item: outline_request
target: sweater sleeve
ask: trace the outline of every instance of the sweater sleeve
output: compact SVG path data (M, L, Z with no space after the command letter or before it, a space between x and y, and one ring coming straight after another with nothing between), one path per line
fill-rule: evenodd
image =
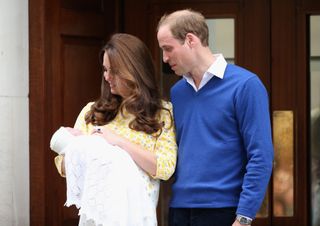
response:
M160 136L159 136L155 145L155 152L157 159L157 170L155 178L164 180L168 180L173 174L175 170L177 155L177 146L175 136L174 123L172 120L172 104L168 102L164 104L164 107L170 110L171 115L166 111L163 110L161 116L162 120L165 124L165 125Z
M246 153L247 160L246 171L243 179L242 190L237 210L237 214L243 215L252 218L254 218L261 205L267 188L273 165L273 149L271 131L268 97L267 92L261 81L256 77L252 77L245 82L238 91L235 104L236 114Z

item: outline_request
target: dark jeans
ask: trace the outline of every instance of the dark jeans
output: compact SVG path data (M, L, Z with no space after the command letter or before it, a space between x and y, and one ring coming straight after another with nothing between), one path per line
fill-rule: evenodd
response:
M236 216L236 207L231 207L229 208L169 208L169 226L231 226L235 220Z

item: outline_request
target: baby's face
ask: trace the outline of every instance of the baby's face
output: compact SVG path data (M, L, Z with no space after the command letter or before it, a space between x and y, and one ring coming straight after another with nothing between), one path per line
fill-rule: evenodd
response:
M70 132L72 135L77 136L83 135L82 131L79 130L74 128L68 127L65 128L69 131L67 132Z

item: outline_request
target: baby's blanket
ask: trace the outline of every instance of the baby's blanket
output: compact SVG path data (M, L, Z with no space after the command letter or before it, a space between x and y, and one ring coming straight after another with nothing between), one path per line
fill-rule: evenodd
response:
M65 149L65 166L67 185L67 197L66 206L76 205L79 210L80 220L79 225L84 226L152 226L157 225L156 212L156 204L153 200L147 193L147 182L142 178L148 175L138 167L127 152L118 147L108 144L103 138L93 135L76 136L76 137Z

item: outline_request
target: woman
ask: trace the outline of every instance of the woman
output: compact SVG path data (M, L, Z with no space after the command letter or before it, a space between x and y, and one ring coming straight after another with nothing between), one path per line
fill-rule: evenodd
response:
M149 197L153 199L154 203L158 202L159 184L160 180L166 180L170 178L175 170L177 145L176 146L172 115L172 107L171 103L161 100L155 76L155 69L150 52L142 41L132 35L126 34L114 34L109 41L104 47L101 55L103 67L103 75L101 89L101 95L99 99L93 103L89 103L83 108L78 117L74 127L79 130L84 134L94 134L103 137L108 143L119 147L127 152L133 160L148 176L144 178L147 182L147 192ZM61 171L61 164L62 156L58 156L56 160L58 171L63 174ZM95 130L96 126L99 126L99 130Z

